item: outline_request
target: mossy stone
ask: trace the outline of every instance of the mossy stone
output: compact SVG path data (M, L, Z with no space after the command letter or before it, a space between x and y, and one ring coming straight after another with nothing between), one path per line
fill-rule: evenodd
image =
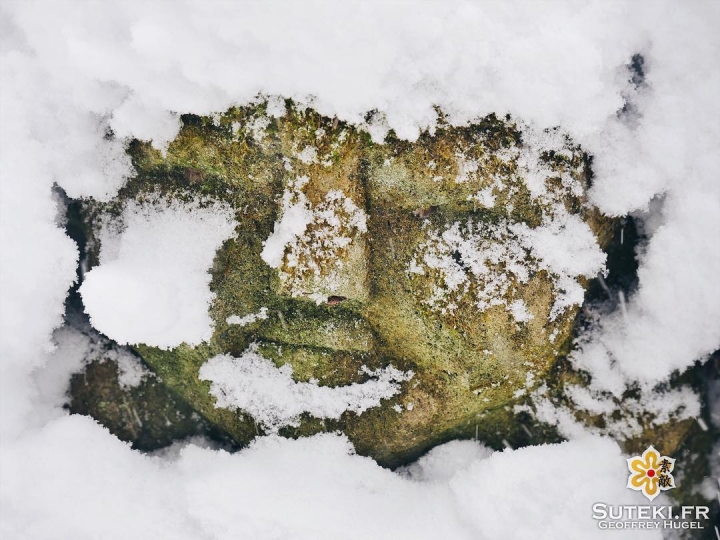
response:
M162 196L188 200L201 196L227 202L236 210L237 234L219 250L213 264L211 288L216 297L209 311L216 325L209 343L166 351L138 343L135 349L169 386L212 423L242 444L263 431L245 413L216 408L207 383L198 379L198 369L210 357L224 352L239 356L253 341L277 364L291 363L297 380L317 380L321 384L337 386L362 380L361 367L393 366L415 372L399 394L360 415L346 413L340 421L324 422L309 418L289 436L337 428L347 433L360 453L372 456L382 463L396 466L447 438L484 432L527 385L540 383L571 335L577 305L553 320L548 316L556 294L546 271L536 272L525 282L512 284L532 318L520 324L502 304L479 311L472 301L461 301L451 313L436 312L426 301L434 286L433 277L410 274L408 269L431 234L459 222L540 224L548 211L548 202L533 197L524 182L516 153L523 149L523 131L508 117L489 116L467 126L441 125L412 144L389 135L384 144L373 143L367 134L349 125L287 101L284 116L269 116L265 102L210 117L184 116L182 130L163 155L145 142L133 141L128 148L137 172L111 203L88 202L84 208L90 236L103 213L118 213L126 201ZM587 221L602 244L612 223L588 205L583 194L588 175L586 155L569 141L564 151L538 157L552 173L546 186L565 209ZM284 195L333 217L309 224L292 265L287 251L278 268L268 266L261 253L282 214ZM227 324L228 317L256 313L265 307L268 316L245 326ZM344 245L327 243L326 228L333 226L347 236ZM571 191L560 179L571 178L584 189ZM495 203L479 204L481 191ZM316 245L333 247L314 251Z

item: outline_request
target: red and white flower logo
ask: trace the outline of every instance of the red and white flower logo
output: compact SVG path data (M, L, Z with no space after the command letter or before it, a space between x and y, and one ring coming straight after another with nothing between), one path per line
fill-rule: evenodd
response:
M630 474L628 480L627 487L636 491L640 491L651 501L658 496L660 492L675 488L675 482L672 473L675 463L675 459L660 455L661 454L650 445L641 456L637 456L627 459L628 467Z

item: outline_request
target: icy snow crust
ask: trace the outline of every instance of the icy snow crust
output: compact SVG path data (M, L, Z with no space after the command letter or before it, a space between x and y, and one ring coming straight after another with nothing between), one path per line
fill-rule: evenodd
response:
M364 370L371 378L367 382L332 388L318 385L316 381L304 382L295 382L292 377L292 367L287 363L278 369L272 362L259 354L257 346L252 345L238 359L228 355L218 355L207 361L200 369L200 379L212 382L210 392L217 399L216 406L241 410L248 413L271 433L276 433L281 426L300 426L300 415L305 412L317 418L339 419L346 410L361 414L368 409L379 405L381 400L389 398L401 391L399 383L412 378L412 372L404 373L391 366L374 371Z
M385 538L607 538L589 517L593 501L638 504L625 485L624 459L615 443L594 437L480 457L439 485L407 481L355 454L345 438L327 435L293 441L269 437L234 455L190 443L163 456L143 456L109 435L89 418L64 415L56 405L57 392L36 382L34 373L53 367L51 331L62 323L63 299L76 274L77 250L58 225L51 187L56 182L72 197L112 198L132 170L122 144L125 137L152 139L160 148L178 132L176 110L204 114L255 98L258 91L304 98L313 95L316 109L362 125L380 140L389 127L410 140L437 119L433 105L442 104L457 123L492 112L510 112L540 126L561 125L595 156L594 202L613 216L638 211L653 228L640 257L640 289L629 298L626 316L614 315L584 339L574 361L596 375L598 385L622 390L627 377L653 384L720 347L720 250L716 249L720 220L718 76L718 4L654 1L617 3L429 3L409 9L401 4L236 4L182 3L168 11L166 3L6 2L2 12L0 160L1 330L1 532L7 538ZM623 67L638 50L646 58L646 85L630 86ZM638 531L617 531L616 538L638 538ZM631 99L633 116L616 114ZM386 111L365 119L369 109Z

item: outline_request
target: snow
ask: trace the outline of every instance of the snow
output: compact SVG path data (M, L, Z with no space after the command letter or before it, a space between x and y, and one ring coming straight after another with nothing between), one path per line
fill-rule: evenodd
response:
M248 413L270 433L275 433L283 426L299 426L301 413L308 413L317 418L339 419L346 410L361 414L368 409L379 405L382 399L390 398L400 392L400 383L412 379L413 372L402 372L390 366L375 371L365 370L370 379L366 382L337 387L320 386L315 382L295 382L292 377L293 370L289 363L279 368L260 354L257 345L252 345L238 358L227 355L218 355L205 362L200 368L199 379L211 381L210 393L216 398L216 407L237 409Z
M50 358L43 370L36 370L33 374L33 382L48 402L58 409L67 403L67 397L68 383L71 375L82 370L87 363L100 358L105 348L91 339L89 335L68 327L57 328L53 334L54 350L46 355Z
M461 184L467 182L471 174L478 172L479 164L477 160L467 159L461 155L458 155L457 157L458 174L455 179L455 183Z
M237 454L191 445L183 446L172 459L141 455L101 430L88 417L73 416L61 418L33 436L33 443L20 455L16 446L3 460L3 489L15 495L7 508L12 510L12 520L3 519L3 537L28 539L100 537L110 539L152 537L233 539L237 538L350 539L382 538L417 539L489 539L556 538L559 532L567 538L607 538L607 532L598 529L590 514L593 501L611 501L615 504L637 504L636 494L626 489L625 461L615 442L594 438L557 445L499 452L488 457L478 448L478 457L467 463L467 449L449 449L443 453L454 458L457 470L446 464L447 480L422 481L406 479L374 463L371 459L355 455L347 438L329 434L293 440L265 436ZM638 538L638 531L618 532L613 538ZM662 538L657 530L646 538ZM77 520L79 508L88 515Z
M468 468L475 462L485 460L493 454L493 450L475 441L461 440L456 440L435 447L412 464L399 470L400 474L418 482L444 483L449 481L459 472Z
M481 312L494 305L504 305L517 322L526 322L532 318L523 300L516 297L522 293L521 285L527 283L532 273L545 270L550 278L557 296L548 317L552 321L572 305L581 305L584 299L584 289L577 279L582 276L591 278L604 270L606 255L601 251L589 226L576 216L569 214L561 207L557 207L555 213L539 227L531 228L524 223L512 223L503 221L496 225L468 220L467 225L456 222L442 231L430 230L429 240L420 245L408 268L410 276L431 274L437 284L433 286L431 297L422 300L439 313L453 313L461 300L469 297Z
M101 236L100 264L87 273L80 290L86 310L94 327L120 344L142 343L163 348L170 348L185 343L196 345L212 336L212 323L207 309L214 296L209 289L211 267L216 252L223 242L234 235L234 214L228 206L218 203L203 206L200 200L189 203L168 202L159 197L143 204L131 202L124 209L120 226L104 226Z
M264 320L268 318L268 310L266 307L262 307L258 312L248 314L242 317L235 315L230 316L226 318L226 323L232 325L237 325L243 327L253 323L259 320Z
M517 299L508 305L509 310L517 322L526 322L535 317L528 311L527 306L523 300Z
M549 316L551 321L572 305L582 305L584 298L584 290L577 278L582 276L592 278L604 271L606 256L600 249L590 227L577 216L568 213L558 206L551 220L547 220L542 226L533 229L522 223L514 224L509 227L517 236L521 245L530 251L537 262L537 270L545 270L550 274L557 296Z
M503 220L498 223L473 222L472 218L465 223L455 222L442 231L429 230L429 240L420 245L408 267L409 275L431 275L436 284L430 297L422 300L434 310L444 314L454 313L460 302L469 297L481 313L491 306L504 305L516 322L523 323L533 318L522 299L518 298L531 275L544 270L551 279L556 298L548 317L551 322L571 306L583 304L585 290L578 277L592 278L604 272L606 256L601 250L589 225L566 208L569 196L582 200L585 191L582 181L571 174L570 167L553 167L543 156L550 154L577 162L583 158L569 136L558 129L539 130L519 120L522 143L510 145L491 156L507 164L512 172L505 177L496 172L492 184L467 197L484 208L493 208L496 203L496 194L503 193L510 197L517 193L519 184L526 187L533 202L542 213L542 224L531 228L527 223ZM479 171L480 163L456 153L459 173L454 182L463 183ZM550 181L559 179L559 188ZM509 205L499 211L510 211ZM423 226L430 227L430 222L426 221Z
M620 399L610 393L578 385L568 384L563 389L563 394L568 403L560 403L557 397L553 398L549 396L547 387L543 385L531 393L531 405L515 405L514 412L529 412L539 421L556 427L565 438L572 439L585 436L589 433L608 436L621 441L641 436L646 427L659 427L670 422L679 422L691 418L698 418L701 412L700 399L690 387L686 386L670 389L640 392L639 396ZM603 428L582 424L577 418L576 413L603 418Z
M469 200L473 200L481 206L487 208L492 208L495 204L496 197L493 193L493 187L489 187L478 191L476 194L469 196Z
M208 114L254 99L259 92L271 96L271 116L285 114L281 94L312 105L320 112L365 126L377 142L390 129L411 140L436 121L438 104L456 125L491 112L512 114L539 128L560 126L594 156L595 177L590 201L614 216L632 213L645 222L649 237L639 254L639 289L627 298L627 317L611 314L583 338L573 361L593 374L594 389L621 392L633 378L651 386L720 348L720 251L716 247L720 224L718 65L720 6L711 2L537 2L507 3L430 2L417 6L360 2L256 4L190 2L172 5L156 2L77 2L5 2L0 17L0 247L0 347L3 352L0 377L1 535L8 538L396 538L606 538L589 519L591 500L636 504L625 484L624 461L616 444L596 437L553 446L510 450L476 461L440 486L408 481L355 454L346 438L327 435L294 441L266 437L236 455L188 444L174 459L137 454L88 418L65 415L58 405L60 380L79 358L53 349L52 330L62 324L63 300L75 277L78 249L56 223L57 206L51 191L55 182L71 197L112 198L132 173L122 137L150 138L161 150L178 130L178 112ZM110 314L108 285L122 283L135 294L138 267L129 260L124 277L96 268L93 321L122 342L149 338L135 321L146 313ZM202 314L179 330L157 331L158 343L192 342L207 335L207 270L212 262L214 231L188 275L179 276ZM645 57L644 83L633 85L625 67L636 52ZM133 296L118 298L118 309L146 303ZM127 231L143 227L140 215L130 218ZM165 311L169 304L155 297L148 307ZM112 270L126 255L122 233L119 259L107 263ZM637 538L638 531L616 531L615 538ZM58 369L49 386L40 382L54 366ZM187 213L169 209L159 223ZM617 114L630 99L634 114Z
M72 375L83 371L86 365L94 361L105 362L114 362L117 366L119 383L126 388L139 385L146 377L153 376L145 367L140 358L126 348L114 344L91 328L78 325L79 327L64 326L53 331L52 342L53 349L42 354L41 359L46 364L30 373L30 387L42 396L44 407L35 407L33 416L25 421L24 428L40 429L48 422L66 414L63 408L68 404L69 381Z
M305 164L311 164L317 162L317 151L314 147L310 146L306 146L302 151L298 153L296 157L300 161Z
M147 370L138 357L133 355L122 348L117 354L115 360L118 367L118 381L121 387L126 388L131 388L139 386L145 378L146 378L152 373Z
M309 181L309 177L301 176L289 182L288 188L283 193L281 216L280 221L276 222L272 234L265 240L261 255L263 260L272 268L281 268L285 255L286 247L295 242L298 236L302 236L313 219L310 203L305 195L301 190Z

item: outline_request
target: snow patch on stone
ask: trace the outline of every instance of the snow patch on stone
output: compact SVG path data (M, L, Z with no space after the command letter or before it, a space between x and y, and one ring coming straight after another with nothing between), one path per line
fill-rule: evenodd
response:
M264 320L268 318L268 309L265 307L263 307L257 312L246 315L242 317L235 315L230 316L226 318L226 323L232 325L237 325L243 327L253 323L259 320Z
M400 371L391 366L373 371L364 370L371 378L363 383L355 383L340 387L319 386L316 382L295 382L292 377L293 369L288 363L278 369L273 362L261 356L256 345L252 344L239 358L225 354L213 357L201 366L199 374L201 380L211 381L211 393L216 399L216 407L238 409L247 412L270 432L276 432L283 426L299 426L301 414L306 413L318 418L339 419L344 412L350 411L361 414L368 409L379 405L382 399L387 399L400 392L400 383L411 378L414 373Z
M215 295L208 289L211 277L209 271L217 250L235 232L234 212L223 203L206 204L198 200L187 203L157 197L144 203L128 202L118 222L101 230L100 264L88 272L80 290L86 310L94 327L121 345L141 343L167 349L184 343L196 345L210 338L214 326L207 310Z

